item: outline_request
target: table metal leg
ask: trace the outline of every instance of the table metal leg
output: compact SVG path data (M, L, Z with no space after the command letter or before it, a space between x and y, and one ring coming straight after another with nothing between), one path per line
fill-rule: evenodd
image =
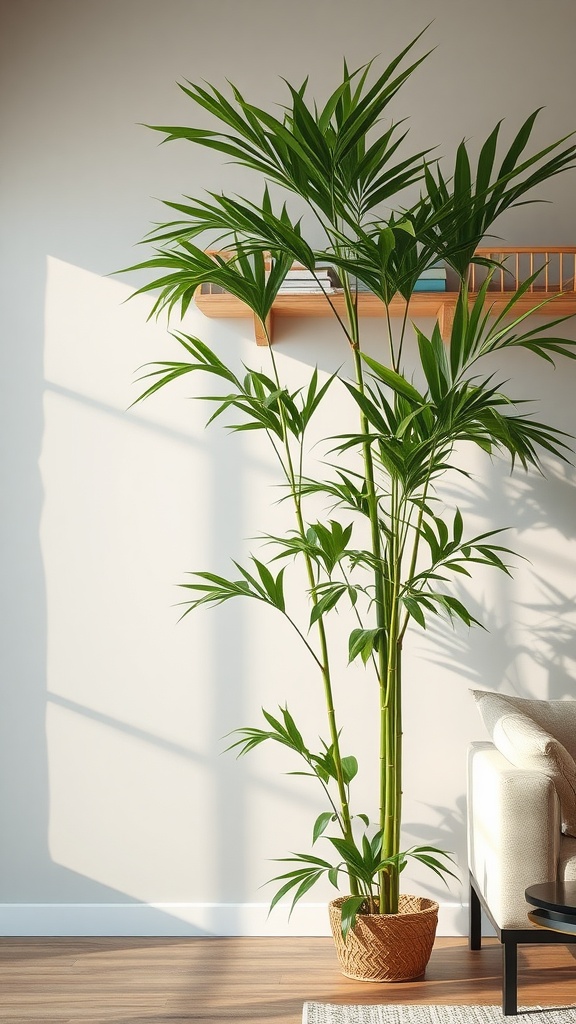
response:
M502 1003L502 1011L504 1016L517 1014L517 943L512 939L504 939L502 942L503 960L502 958L503 974Z
M473 885L470 885L469 910L469 950L479 950L481 947L481 906L479 898Z

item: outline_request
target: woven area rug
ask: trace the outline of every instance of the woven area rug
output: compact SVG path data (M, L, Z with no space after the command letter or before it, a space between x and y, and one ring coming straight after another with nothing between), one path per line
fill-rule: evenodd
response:
M399 1005L338 1005L306 1002L303 1011L303 1024L505 1024L576 1024L576 1007L562 1008L544 1008L538 1007L522 1008L517 1016L503 1017L501 1006Z

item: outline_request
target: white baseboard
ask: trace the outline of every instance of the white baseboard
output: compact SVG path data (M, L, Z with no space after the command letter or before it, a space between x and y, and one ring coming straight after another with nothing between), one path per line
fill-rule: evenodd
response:
M326 904L300 903L288 921L288 905L278 905L269 917L267 904L180 904L174 903L132 904L10 904L0 904L0 936L164 936L322 936L330 934ZM466 935L468 914L467 905L453 903L440 905L438 936Z

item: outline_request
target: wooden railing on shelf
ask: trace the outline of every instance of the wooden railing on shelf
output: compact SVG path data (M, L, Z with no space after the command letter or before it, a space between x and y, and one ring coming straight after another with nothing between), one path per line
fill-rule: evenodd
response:
M529 288L530 292L544 293L575 292L576 264L576 247L553 247L512 247L482 248L477 250L476 255L498 261L502 265L495 270L490 287L502 292L512 292L533 275L537 275ZM472 293L477 292L487 273L486 269L473 263L470 268L469 287Z
M547 315L552 312L548 304L541 306L543 300L554 298L553 316L576 314L576 247L520 247L494 246L489 248L480 248L475 252L479 256L495 260L502 265L495 270L488 291L486 301L498 314L507 303L511 294L534 273L538 275L515 307L517 314L533 310ZM333 312L324 294L306 293L302 294L280 294L276 297L265 330L258 318L254 317L255 340L258 345L266 345L273 336L275 317L330 317ZM443 338L449 337L457 299L457 291L448 290L444 292L415 292L411 298L409 310L411 318L430 317L438 320ZM198 308L210 318L240 318L253 316L251 310L240 300L219 288L204 284L194 297ZM357 297L360 317L383 317L384 305L376 295L363 292ZM472 302L486 276L488 268L472 263L469 278L469 289ZM403 316L405 305L403 298L393 298L390 308L391 317ZM330 296L331 302L340 315L345 315L344 296L337 293ZM447 286L451 287L449 270Z

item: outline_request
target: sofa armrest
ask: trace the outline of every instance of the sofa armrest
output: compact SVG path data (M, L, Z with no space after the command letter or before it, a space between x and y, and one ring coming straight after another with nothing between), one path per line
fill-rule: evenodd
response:
M529 928L524 891L529 885L556 879L561 835L561 825L559 801L553 782L540 772L516 768L490 743L475 743L470 747L468 763L468 836L469 867L499 928Z

